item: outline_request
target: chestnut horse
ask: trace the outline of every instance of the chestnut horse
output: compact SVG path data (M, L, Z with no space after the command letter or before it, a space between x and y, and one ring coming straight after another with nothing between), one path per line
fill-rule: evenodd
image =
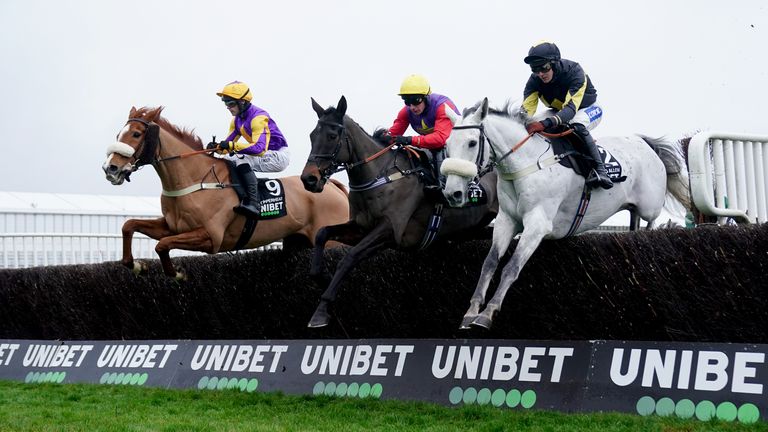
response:
M150 220L128 219L122 227L123 243L122 264L138 273L146 269L144 264L134 262L131 246L134 232L139 232L159 241L155 249L160 259L164 273L170 277L185 279L183 271L174 268L169 255L171 248L211 253L235 250L247 219L233 211L239 200L233 187L227 161L212 156L211 151L203 149L202 140L191 132L173 125L160 115L163 108L145 108L131 108L127 122L117 136L117 142L108 147L106 160L103 167L107 180L116 185L122 184L134 171L147 164L151 164L161 179L163 191L161 197L162 217ZM320 194L307 192L298 176L280 178L285 197L286 216L274 219L259 220L249 239L241 241L243 249L259 247L292 236L303 236L314 246L316 232L324 226L344 223L349 220L348 194L343 185L337 182Z

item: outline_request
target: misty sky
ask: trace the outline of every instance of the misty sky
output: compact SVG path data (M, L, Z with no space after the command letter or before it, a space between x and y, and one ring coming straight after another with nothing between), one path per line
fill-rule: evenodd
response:
M326 107L346 95L349 115L367 130L390 125L402 103L397 94L401 80L411 72L427 75L435 92L450 96L461 109L487 96L500 107L507 98L519 99L530 70L522 61L532 43L543 38L556 41L564 57L580 62L595 84L605 115L595 137L635 133L676 138L704 129L768 135L765 106L768 95L768 7L764 1L595 1L584 3L568 1L526 2L472 0L385 1L194 1L0 0L0 130L5 154L0 160L1 191L87 193L121 195L159 195L161 187L155 171L149 166L134 174L131 182L116 187L107 182L101 169L106 149L123 126L131 107L165 105L164 116L174 124L194 129L207 143L213 134L224 138L231 117L215 93L226 83L238 79L251 85L255 104L269 111L288 139L293 156L290 167L280 176L300 174L309 151L309 134L318 118L310 106L310 96Z

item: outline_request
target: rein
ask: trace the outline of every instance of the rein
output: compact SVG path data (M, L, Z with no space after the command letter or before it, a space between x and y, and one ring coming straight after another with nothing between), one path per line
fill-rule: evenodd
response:
M339 141L331 154L309 154L308 161L314 162L317 166L317 162L325 160L330 162L330 166L320 171L323 181L327 181L334 174L344 170L348 171L359 166L369 163L383 155L396 146L397 144L393 143L383 148L377 152L361 160L351 163L341 163L336 160L342 146L342 140L346 145L351 155L349 136L346 132L346 128L342 123L338 123L325 120L318 120L319 124L333 127L340 129ZM374 179L371 183L363 186L364 190L376 186L370 186L375 184L378 186L377 181L378 179Z
M140 148L139 156L135 158L135 163L131 169L131 173L136 171L148 163L154 164L206 153L210 154L216 151L215 149L209 149L195 150L164 158L157 158L155 155L160 145L159 134L154 142L148 142L147 136L151 128L159 128L158 124L149 122L141 118L129 118L126 123L135 122L141 123L146 127ZM221 189L232 186L221 183L217 177L217 183L204 183L205 178L209 175L207 174L200 182L180 190L172 191L162 190L163 196L176 197L186 195L199 190L212 189ZM214 177L217 175L213 172Z
M476 161L476 165L478 168L478 179L485 175L494 169L501 161L509 156L525 144L535 133L530 133L513 146L511 149L495 160L490 160L487 166L482 165L485 158L484 153L484 141L488 140L491 152L494 152L492 142L485 132L483 122L476 125L464 125L454 126L453 129L461 130L462 129L478 129L480 132L480 138L479 143L480 147ZM543 136L549 138L557 138L565 136L572 133L572 128L560 133L552 133L538 132Z
M147 136L147 132L150 127L160 127L155 124L140 118L129 118L126 123L133 122L137 122L142 124L146 127L139 157L136 158L136 163L134 171L140 167L149 163L159 163L182 158L194 155L207 153L209 154L215 152L215 149L205 149L192 151L164 158L158 158L154 157L155 150L154 146L148 146L146 138ZM138 163L142 160L150 159L149 156L144 157L146 153L152 152L151 162ZM157 141L157 146L160 146L159 137ZM151 148L151 152L147 150Z

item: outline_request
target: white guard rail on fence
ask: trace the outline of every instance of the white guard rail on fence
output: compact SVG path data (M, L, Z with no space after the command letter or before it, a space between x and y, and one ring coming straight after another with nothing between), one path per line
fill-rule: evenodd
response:
M0 233L0 268L24 268L42 266L80 264L91 264L109 261L119 261L122 257L122 234L88 233L41 233ZM137 232L132 241L132 251L135 259L158 259L155 249L157 241ZM205 255L204 253L177 249L170 252L172 257L196 255ZM279 241L255 249L260 250L280 249L282 245Z
M711 131L697 133L690 141L688 155L692 198L695 205L703 214L720 217L719 222L724 224L728 217L740 222L768 222L768 136L761 136Z

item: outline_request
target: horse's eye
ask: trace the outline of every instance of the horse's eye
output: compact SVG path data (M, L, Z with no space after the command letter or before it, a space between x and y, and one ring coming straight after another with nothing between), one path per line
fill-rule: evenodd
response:
M141 137L141 133L137 131L134 131L133 133L133 137L136 138L137 138Z
M475 140L471 140L469 143L469 147L471 148L476 146L477 145L477 141Z
M335 133L331 132L327 134L327 139L329 140L333 140L337 139L338 135Z

